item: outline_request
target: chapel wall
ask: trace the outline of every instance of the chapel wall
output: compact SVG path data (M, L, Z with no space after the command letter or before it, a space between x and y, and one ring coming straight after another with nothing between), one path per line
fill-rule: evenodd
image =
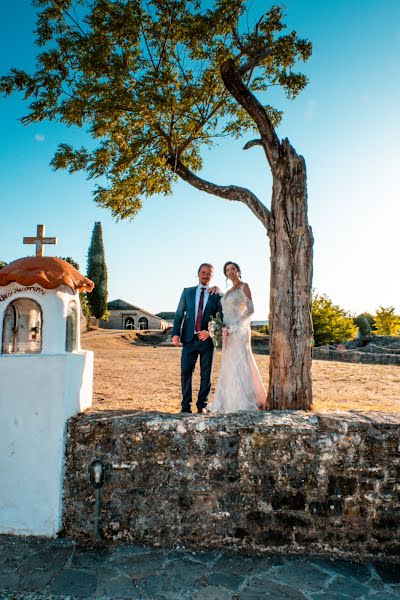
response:
M66 340L66 321L68 312L68 308L71 302L75 302L78 309L80 305L79 296L78 292L74 292L66 286L61 286L57 289L45 289L37 284L26 286L16 283L12 283L7 286L0 287L0 340L4 319L4 315L10 303L20 299L27 299L32 300L40 307L42 318L42 337L41 354L65 353ZM80 352L80 310L77 311L77 343L76 350Z
M124 541L154 545L228 548L265 552L315 553L357 557L400 557L400 414L340 413L316 414L299 412L275 411L262 413L215 416L200 415L186 416L156 413L138 414L86 414L70 419L64 495L64 525L67 535L83 540L92 539L94 494L88 480L87 469L93 458L100 458L106 465L106 482L102 490L101 534L107 542Z

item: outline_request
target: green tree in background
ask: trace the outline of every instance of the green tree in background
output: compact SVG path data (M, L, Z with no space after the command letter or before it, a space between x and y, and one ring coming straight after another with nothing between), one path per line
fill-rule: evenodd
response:
M394 307L390 307L386 308L380 306L378 310L376 311L375 322L376 329L375 333L378 335L400 335L400 316L396 315Z
M82 311L83 314L86 320L86 324L88 325L88 320L91 315L86 292L80 292L79 294ZM59 257L63 260L64 260L70 264L77 270L79 271L80 269L79 263L76 261L71 257Z
M313 237L308 221L306 164L287 139L280 140L275 129L283 114L268 103L268 92L279 88L292 100L307 86L307 76L297 71L298 63L310 59L312 48L310 41L285 28L282 8L274 5L267 10L262 2L259 8L244 0L63 0L34 0L39 12L36 32L39 51L35 72L31 74L16 68L0 80L0 89L6 94L21 90L30 103L28 114L21 120L25 124L54 120L70 126L87 127L97 146L74 148L68 144L60 145L52 162L53 168L86 172L90 178L102 178L94 193L95 201L118 218L131 218L141 209L143 200L155 194L171 194L174 181L181 179L197 189L220 198L245 204L262 224L269 238L271 259L269 329L270 347L268 408L309 409L312 401L311 356L312 323L310 317ZM262 151L272 176L272 192L265 190L270 208L250 189L226 182L230 172L221 172L221 183L210 182L199 176L206 148L211 146L221 137L240 137L254 133L243 149L257 148Z
M375 321L374 317L369 313L365 312L356 316L353 320L354 324L358 327L359 331L359 336L361 339L372 334L376 329L375 325Z
M88 251L87 270L87 276L95 285L93 291L87 295L87 299L91 315L98 319L105 319L108 317L107 304L108 291L107 284L107 270L102 233L102 227L100 222L96 222L93 229L90 246Z
M78 262L76 261L71 257L60 257L61 259L70 264L77 270L79 271L80 270L80 266Z
M312 318L314 330L314 342L316 346L339 343L349 340L355 337L357 333L357 327L354 325L352 317L343 309L336 305L324 294L321 295L314 293L312 301Z
M5 268L3 267L7 266L8 263L5 262L0 260L0 269Z

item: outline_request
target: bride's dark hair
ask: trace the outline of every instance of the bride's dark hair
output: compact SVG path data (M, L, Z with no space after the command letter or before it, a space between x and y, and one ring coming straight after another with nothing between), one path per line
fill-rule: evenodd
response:
M231 264L234 265L237 270L239 274L240 277L241 275L241 270L239 265L233 261L228 261L224 264L223 271L223 272L226 278L226 272L227 266Z

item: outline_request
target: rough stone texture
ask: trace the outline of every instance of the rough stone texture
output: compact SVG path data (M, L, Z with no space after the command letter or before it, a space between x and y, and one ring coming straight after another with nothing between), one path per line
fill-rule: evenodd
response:
M214 600L316 600L350 600L356 598L360 600L394 600L400 598L400 571L397 564L377 562L363 564L340 560L325 560L302 557L276 556L251 556L244 554L231 554L225 551L194 551L186 549L154 549L129 545L118 545L111 547L83 547L69 540L55 540L0 536L0 600Z
M372 335L359 339L351 340L340 344L319 346L313 349L313 359L331 360L356 363L373 364L400 365L400 336L382 336Z
M400 365L400 355L394 352L392 353L385 353L370 349L367 351L363 349L357 350L340 350L330 346L323 346L313 349L313 360L327 360L347 362L356 363L371 364Z
M194 547L240 548L253 551L302 552L363 557L400 557L400 415L376 413L334 413L280 412L239 413L223 416L195 415L189 416L153 413L132 413L84 414L70 420L64 500L64 524L66 533L81 540L90 539L93 532L94 494L88 479L88 465L95 458L101 458L107 466L106 481L102 490L101 535L105 541L123 540L156 545L184 544Z

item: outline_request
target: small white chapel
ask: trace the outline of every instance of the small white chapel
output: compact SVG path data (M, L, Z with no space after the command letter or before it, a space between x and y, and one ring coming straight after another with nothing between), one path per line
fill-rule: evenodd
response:
M67 419L92 405L93 353L80 348L80 291L91 292L95 285L67 262L59 258L43 256L43 245L57 243L56 238L45 238L43 225L38 225L36 238L24 238L24 243L35 243L36 255L15 260L0 270L0 335L1 343L0 366L0 533L53 536L61 529L64 463Z

